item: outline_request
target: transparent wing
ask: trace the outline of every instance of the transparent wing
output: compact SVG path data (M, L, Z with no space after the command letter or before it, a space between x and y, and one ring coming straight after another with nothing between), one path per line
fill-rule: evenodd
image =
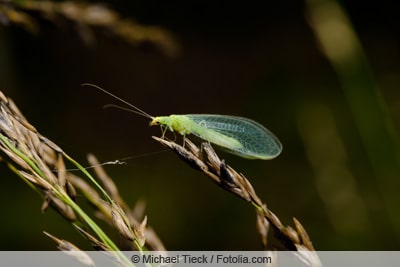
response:
M239 141L242 145L242 147L235 149L228 148L227 151L240 156L248 158L270 159L279 155L282 150L282 145L275 135L263 126L256 122L247 118L223 115L199 114L188 114L190 115L185 115L197 124L208 129L211 129L217 132L235 139Z

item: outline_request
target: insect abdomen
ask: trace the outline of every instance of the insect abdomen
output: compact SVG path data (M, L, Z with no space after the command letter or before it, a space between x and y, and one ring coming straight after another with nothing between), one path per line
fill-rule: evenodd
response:
M182 116L185 117L188 134L189 133L193 134L207 141L222 147L230 149L238 149L242 147L242 144L237 140L233 138L218 132L212 129L207 128L204 124L204 127L201 122L199 123L192 120L186 116Z

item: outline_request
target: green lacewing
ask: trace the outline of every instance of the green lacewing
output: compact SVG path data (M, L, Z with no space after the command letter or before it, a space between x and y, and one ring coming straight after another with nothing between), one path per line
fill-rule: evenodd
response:
M171 131L176 132L184 136L190 134L192 134L204 140L216 145L225 151L249 159L257 159L268 160L276 157L282 152L282 145L276 136L262 125L250 119L240 117L224 115L200 114L175 115L163 116L152 116L130 103L118 97L98 86L86 83L85 85L92 86L102 91L132 108L131 112L135 113L148 118L151 120L150 125L160 125Z

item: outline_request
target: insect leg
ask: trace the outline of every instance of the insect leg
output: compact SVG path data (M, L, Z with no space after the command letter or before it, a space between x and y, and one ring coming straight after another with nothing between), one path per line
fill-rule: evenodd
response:
M166 131L167 131L167 127L162 125L160 125L161 133L162 133L161 138L164 139Z
M203 153L203 149L204 145L202 145L206 142L201 142L200 145L200 151L202 155ZM211 146L211 145L210 141L206 140L207 143Z
M175 131L173 131L174 139L175 142L177 138L176 132L175 134Z

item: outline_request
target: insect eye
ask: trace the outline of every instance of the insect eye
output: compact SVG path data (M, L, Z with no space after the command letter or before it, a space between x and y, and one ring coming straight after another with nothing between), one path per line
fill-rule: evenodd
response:
M154 120L150 121L149 125L152 126L156 125L160 125L160 121L158 120L156 120L152 119Z

